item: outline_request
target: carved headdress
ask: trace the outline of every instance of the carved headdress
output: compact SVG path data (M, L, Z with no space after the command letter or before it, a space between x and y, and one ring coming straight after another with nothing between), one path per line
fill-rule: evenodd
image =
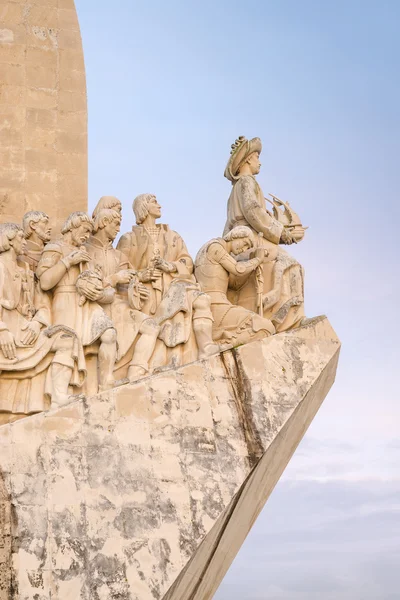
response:
M225 170L224 176L233 183L238 179L237 173L239 169L248 157L255 152L261 153L262 149L262 144L260 138L255 138L248 140L243 136L239 136L231 147L231 154Z

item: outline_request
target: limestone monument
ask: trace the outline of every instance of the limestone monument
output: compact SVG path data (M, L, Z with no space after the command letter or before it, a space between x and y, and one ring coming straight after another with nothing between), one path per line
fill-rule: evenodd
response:
M138 194L133 203L135 223L114 247L121 225L122 203L113 196L102 196L90 217L86 210L86 121L83 61L73 0L38 0L30 2L6 2L0 10L6 27L0 30L0 55L2 62L1 98L9 147L4 150L0 241L0 600L210 600L234 557L334 381L340 344L326 317L304 318L304 269L280 246L302 241L306 228L289 204L272 195L269 210L256 177L260 168L261 140L240 137L234 142L225 174L232 184L224 236L205 242L193 262L182 237L167 225L158 223L162 210L155 194Z

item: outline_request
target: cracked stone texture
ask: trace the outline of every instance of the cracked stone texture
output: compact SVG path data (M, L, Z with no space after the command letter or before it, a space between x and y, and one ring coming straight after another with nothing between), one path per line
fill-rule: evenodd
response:
M340 344L326 317L311 325L233 349L211 358L174 369L52 411L29 417L0 428L0 600L155 600L205 600L211 598L334 380Z
M49 214L54 234L58 233L60 225L72 211L87 209L87 110L85 70L80 32L74 0L3 0L0 6L0 124L2 140L0 154L0 213L2 222L20 222L24 213L39 208Z

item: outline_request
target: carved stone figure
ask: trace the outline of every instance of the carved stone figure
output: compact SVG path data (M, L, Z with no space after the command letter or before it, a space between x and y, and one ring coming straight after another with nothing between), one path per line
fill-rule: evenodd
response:
M113 209L103 208L99 210L97 205L93 214L95 215L93 233L85 245L88 253L91 257L90 268L101 268L104 286L112 292L112 296L108 295L107 302L98 301L112 321L117 333L118 344L115 370L121 378L127 374L132 381L148 373L149 369L149 362L154 350L160 328L153 319L141 311L143 300L147 300L148 294L146 287L140 283L137 275L129 263L125 254L118 250L113 248L112 244L120 229L121 213ZM127 286L129 284L129 299ZM101 198L100 203L105 199Z
M117 246L127 257L130 263L139 273L140 280L144 282L149 291L149 299L144 302L143 309L147 314L154 315L161 328L159 338L167 348L178 350L165 355L165 347L158 345L154 359L154 366L162 366L166 364L182 364L198 358L202 358L218 351L218 345L212 342L212 316L210 308L210 298L203 293L193 276L193 262L181 236L164 224L156 224L156 220L161 217L161 206L153 194L141 194L134 200L133 207L137 225L132 228L132 232L127 233L122 236Z
M231 304L227 297L228 285L235 286L241 286L263 263L265 251L263 247L256 248L255 258L238 262L234 257L250 249L253 245L253 236L251 230L245 226L237 226L222 238L213 239L206 243L197 254L195 262L195 275L202 288L211 297L211 308L214 320L213 331L213 339L231 344L243 344L255 339L271 335L276 332L273 324L267 319L242 307Z
M251 228L255 235L262 233L262 243L267 252L263 265L263 292L262 301L264 317L268 318L274 323L277 333L300 325L304 317L304 276L302 266L278 245L297 243L304 234L304 227L287 227L267 210L264 196L255 176L259 173L261 165L259 159L262 148L261 140L257 138L249 140L241 136L232 146L232 151L225 172L225 177L231 181L233 186L228 202L227 213L227 220L224 231L224 235L238 225L245 225ZM259 283L254 275L247 280L241 289L229 294L230 301L257 312L258 289Z
M54 406L61 406L67 402L70 396L68 388L70 384L78 387L82 385L85 373L83 352L74 332L66 326L50 327L48 305L42 303L34 284L34 275L28 266L20 267L17 262L17 257L23 253L26 245L22 228L14 223L0 224L0 304L1 308L0 329L0 412L16 414L28 414L41 411L49 407L50 403Z
M84 274L92 258L84 246L93 230L92 220L85 212L75 212L68 217L61 230L62 240L50 243L45 247L37 269L37 274L42 290L52 290L52 323L66 325L76 332L85 349L85 355L98 355L98 382L100 391L113 387L114 383L113 371L117 353L117 334L112 322L98 302L105 301L111 290L104 289L101 278L94 271ZM97 387L97 381L90 386Z
M23 260L29 264L32 271L35 272L37 267L45 245L51 240L51 228L49 224L49 216L45 213L41 211L30 211L24 215L22 223L25 238L27 242L25 251L22 256Z

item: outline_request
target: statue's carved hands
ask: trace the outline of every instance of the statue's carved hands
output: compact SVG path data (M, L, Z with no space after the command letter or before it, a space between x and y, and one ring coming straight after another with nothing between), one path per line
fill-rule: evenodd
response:
M162 276L162 272L161 271L157 269L147 268L139 273L139 280L144 283L155 281L161 277Z
M29 321L25 326L20 329L25 332L21 339L22 344L29 346L34 344L38 337L40 333L41 327L39 321Z
M68 255L63 259L64 261L69 267L84 262L89 262L91 259L90 255L82 248L75 250Z
M145 301L146 300L150 297L150 291L146 286L141 283L139 283L138 286L139 295L141 300Z
M3 354L5 358L11 360L16 358L16 348L14 338L11 332L7 330L0 331L0 347Z
M119 271L116 275L117 283L120 284L129 284L132 279L136 276L136 271L129 269Z
M291 234L290 230L284 227L282 231L280 239L280 243L287 245L290 245L294 243L297 243L297 239Z
M264 259L265 255L265 251L264 247L257 247L254 252L255 258L259 259L260 263L262 263Z
M151 282L153 278L154 280L152 273L152 269L148 268L139 273L139 280L144 283Z
M155 268L166 273L172 273L177 271L177 268L175 264L171 262L166 261L166 260L159 256L155 258L154 263Z
M104 289L101 284L94 281L86 280L82 280L80 283L79 292L84 296L91 301L98 301L103 297L104 293Z

